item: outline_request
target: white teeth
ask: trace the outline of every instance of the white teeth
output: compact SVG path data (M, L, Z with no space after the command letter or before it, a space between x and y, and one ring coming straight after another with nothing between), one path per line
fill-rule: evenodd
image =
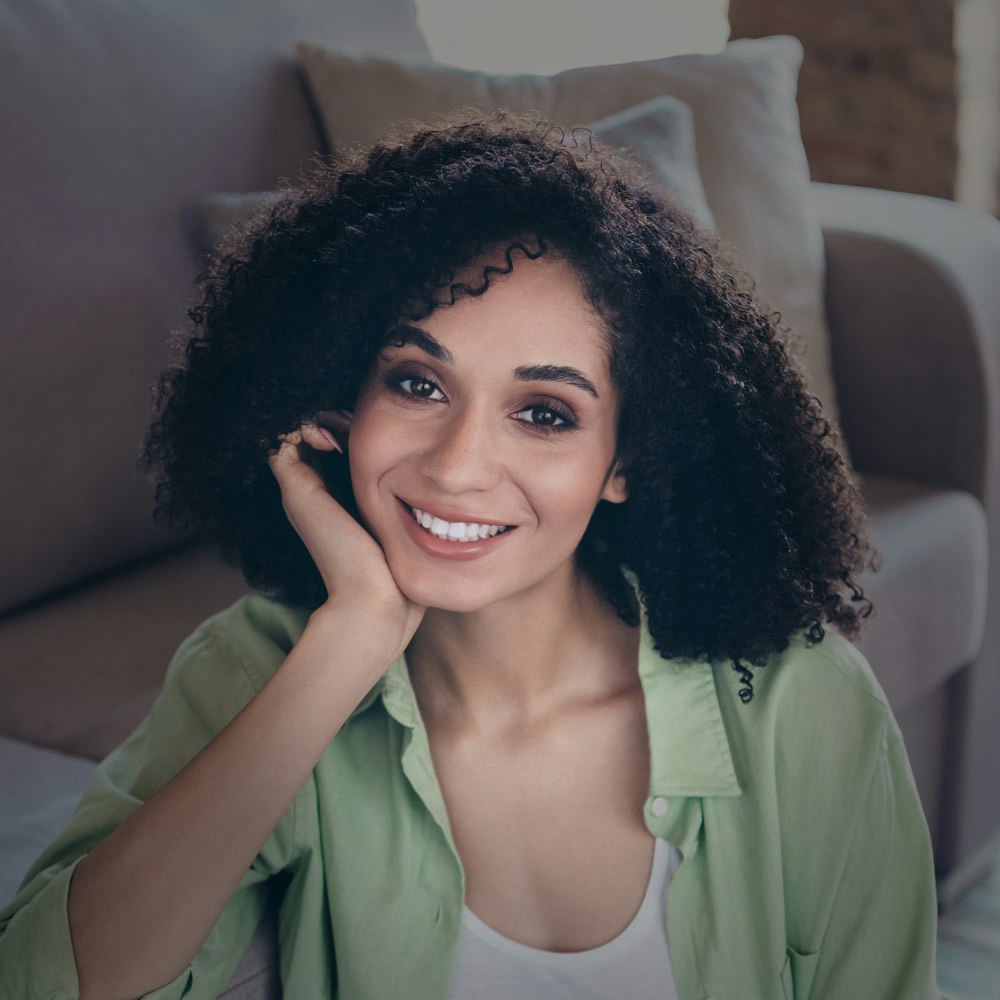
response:
M456 540L462 542L474 541L493 536L498 533L505 531L506 527L495 525L466 524L461 522L451 523L438 518L416 508L411 508L412 513L419 524L437 537L447 540Z

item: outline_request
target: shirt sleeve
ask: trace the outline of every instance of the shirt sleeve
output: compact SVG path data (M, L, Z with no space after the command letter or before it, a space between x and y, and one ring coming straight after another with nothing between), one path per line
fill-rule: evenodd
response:
M254 696L257 688L223 636L202 625L181 644L168 666L164 682L148 714L128 738L98 764L67 826L36 860L23 878L16 896L0 912L0 997L46 1000L77 1000L79 987L67 913L70 882L80 860L176 774L233 719ZM264 913L273 884L266 880L289 865L294 855L294 801L257 854L193 961L175 979L144 995L155 1000L208 1000L217 996L234 972Z
M812 988L801 991L796 981L795 998L810 996L814 1000L849 1000L860 996L872 1000L943 1000L937 985L936 962L937 904L931 839L899 727L888 709L882 745L858 815L843 871L836 890L816 964ZM808 967L803 956L792 956Z

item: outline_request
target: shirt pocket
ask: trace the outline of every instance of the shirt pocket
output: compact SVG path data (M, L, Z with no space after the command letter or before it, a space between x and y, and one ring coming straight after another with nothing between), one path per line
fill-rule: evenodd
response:
M819 952L800 952L787 945L786 950L786 959L781 974L781 982L783 989L784 1000L808 1000L812 989Z

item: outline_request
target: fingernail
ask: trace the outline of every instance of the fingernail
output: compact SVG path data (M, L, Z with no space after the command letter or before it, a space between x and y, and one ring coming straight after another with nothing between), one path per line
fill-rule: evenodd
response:
M324 427L317 428L320 432L337 450L342 452L342 448L332 433Z

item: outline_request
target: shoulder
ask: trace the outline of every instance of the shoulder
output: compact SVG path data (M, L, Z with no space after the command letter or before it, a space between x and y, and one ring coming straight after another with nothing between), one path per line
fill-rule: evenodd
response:
M253 593L246 595L202 621L179 645L168 666L159 701L171 702L181 699L191 707L219 714L220 720L230 720L261 689L282 663L304 630L309 614L307 609L285 604L260 594Z
M258 593L252 593L242 597L225 609L203 622L201 628L217 645L225 647L243 665L256 689L262 687L286 658L305 630L310 614L307 608L287 604Z
M800 717L808 719L837 714L866 718L878 727L891 713L887 698L875 672L865 655L848 639L833 629L825 626L823 639L817 643L811 641L806 631L801 629L792 636L786 649L772 656L766 667L754 671L755 678L761 678L761 694L776 722L787 724Z
M772 655L765 667L753 667L754 698L744 705L736 694L738 677L731 669L732 679L719 677L720 701L730 737L743 745L755 768L765 769L780 787L807 786L822 774L824 788L849 796L857 794L870 778L886 748L886 741L897 729L886 695L868 659L850 640L826 626L823 641L813 644L804 629L794 634L785 649Z

